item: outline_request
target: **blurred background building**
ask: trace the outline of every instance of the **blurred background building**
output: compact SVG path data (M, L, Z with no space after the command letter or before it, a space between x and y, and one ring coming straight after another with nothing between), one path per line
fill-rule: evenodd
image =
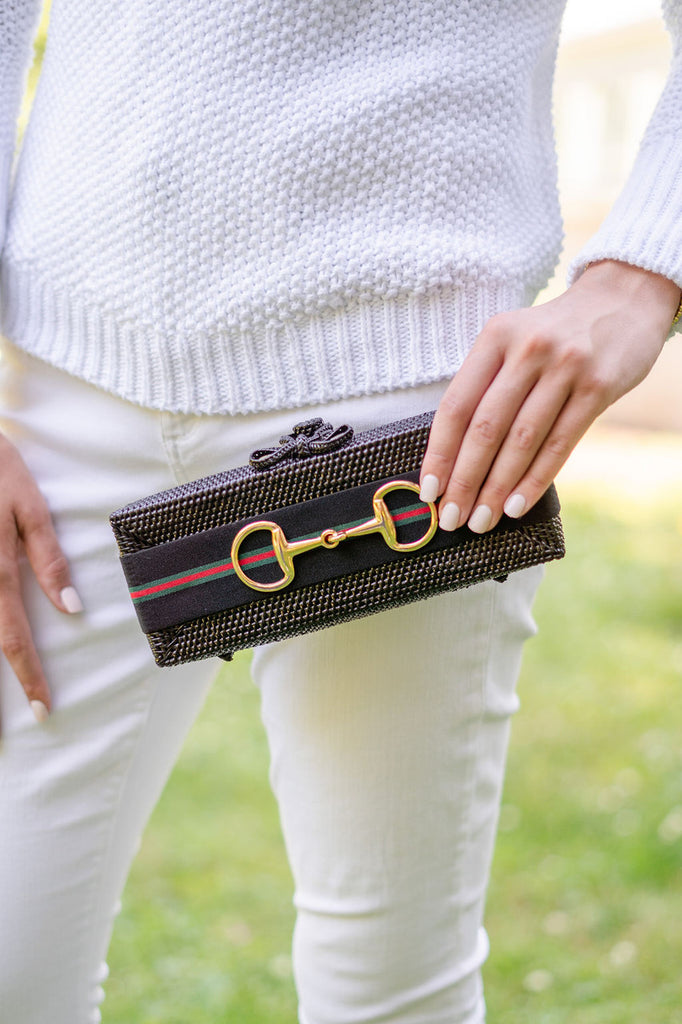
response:
M555 129L559 160L559 181L566 236L561 264L552 282L539 301L557 294L563 289L568 263L605 216L626 179L647 122L666 79L672 48L660 14L660 0L568 0L558 62L554 98ZM668 343L648 379L608 410L601 419L611 424L682 432L682 340L678 335Z

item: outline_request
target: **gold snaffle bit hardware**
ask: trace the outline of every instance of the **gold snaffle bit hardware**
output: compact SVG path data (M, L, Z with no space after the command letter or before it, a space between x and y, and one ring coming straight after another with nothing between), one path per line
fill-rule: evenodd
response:
M390 511L384 500L386 494L403 488L419 494L419 485L410 481L396 480L381 485L375 492L372 500L374 517L347 529L336 530L332 528L325 529L316 537L289 542L280 526L273 521L263 520L250 523L242 528L234 537L231 548L231 558L233 569L241 581L252 589L266 592L282 589L291 583L295 575L294 558L298 555L316 548L334 549L341 542L347 539L377 533L381 534L387 546L393 550L406 552L416 550L427 544L433 538L438 526L438 515L435 502L423 502L430 510L430 523L424 535L415 541L404 543L398 542L396 527ZM261 530L270 531L273 550L283 574L281 579L271 583L258 582L249 578L239 563L239 552L243 541L250 535Z

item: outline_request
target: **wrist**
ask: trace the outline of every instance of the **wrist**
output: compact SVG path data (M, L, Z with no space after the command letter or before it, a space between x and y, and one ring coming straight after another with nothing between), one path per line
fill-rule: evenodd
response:
M682 318L682 289L673 281L665 276L632 264L615 260L606 259L587 264L579 281L584 281L587 286L594 286L622 292L624 302L644 304L659 314L662 323L667 331Z

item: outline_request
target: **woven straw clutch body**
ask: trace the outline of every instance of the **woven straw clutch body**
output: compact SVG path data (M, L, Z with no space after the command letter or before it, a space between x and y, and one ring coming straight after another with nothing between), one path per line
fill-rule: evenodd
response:
M521 520L503 519L493 530L478 536L465 526L450 532L438 529L436 504L420 502L418 480L433 412L392 423L354 436L351 427L334 428L318 419L299 424L273 448L252 453L251 463L141 499L110 516L132 600L158 665L167 666L216 655L229 660L234 651L276 641L488 579L503 580L510 572L564 556L564 543L557 495L553 486Z

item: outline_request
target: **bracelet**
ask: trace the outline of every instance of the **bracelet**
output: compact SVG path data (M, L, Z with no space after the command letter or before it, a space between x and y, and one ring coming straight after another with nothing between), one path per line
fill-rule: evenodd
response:
M672 322L671 327L675 326L682 318L682 296L681 294L680 302Z

